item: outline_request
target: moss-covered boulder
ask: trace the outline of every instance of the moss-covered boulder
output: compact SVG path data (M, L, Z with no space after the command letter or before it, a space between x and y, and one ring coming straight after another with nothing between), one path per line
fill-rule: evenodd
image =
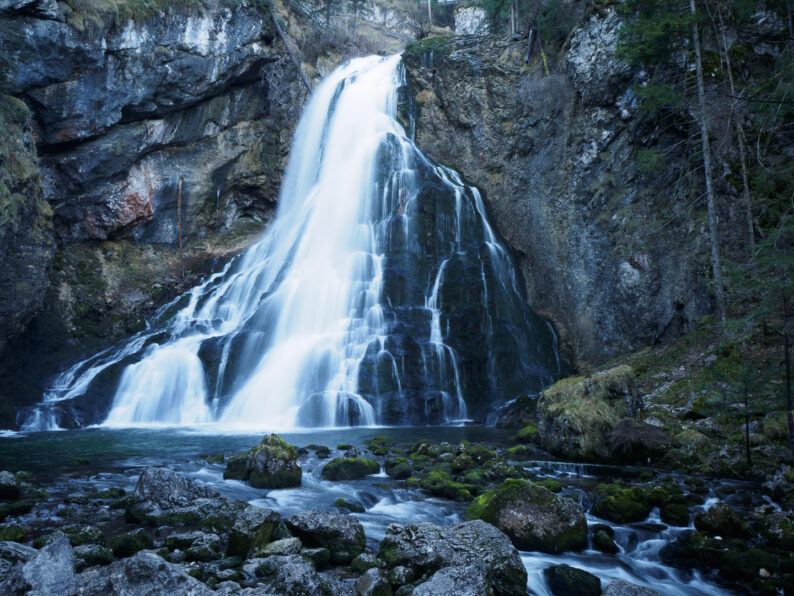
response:
M601 592L601 582L598 577L586 571L566 565L556 565L544 569L544 575L553 596L600 596Z
M21 492L15 476L9 472L5 471L0 471L0 499L10 500L14 500L20 497Z
M654 492L638 487L626 487L616 484L604 484L596 486L597 499L590 512L598 517L618 523L628 523L642 521L646 519L655 505L660 505L664 497Z
M635 415L639 408L639 402L636 393L633 370L628 366L624 365L589 376L562 379L543 392L538 402L538 439L542 447L564 457L591 459L610 457L609 436L622 419Z
M342 457L331 460L323 469L321 474L324 479L334 481L359 479L371 474L376 474L380 472L380 467L377 461L360 457Z
M496 526L508 536L518 548L553 553L584 549L587 545L587 524L582 508L571 499L559 496L546 489L525 480L510 479L503 483L500 487L486 492L473 501L466 511L466 518L471 519L481 519Z
M476 490L475 486L471 484L456 481L449 473L439 470L434 470L421 480L420 487L430 495L460 501L469 501L472 497L472 490Z
M395 479L402 480L409 478L412 474L412 468L409 461L403 457L399 457L386 461L384 464L385 471L388 476Z
M111 541L110 545L115 556L119 558L129 557L142 550L146 549L150 549L154 547L152 536L142 529L141 529L118 536Z
M228 458L224 478L242 480L257 488L273 489L300 486L301 482L302 471L298 461L298 450L293 446L288 444L275 434L265 435L260 444L247 451L236 454Z
M534 422L530 422L519 430L514 437L516 442L524 444L530 443L534 443L538 441L538 425Z
M277 526L281 521L280 515L272 509L258 507L250 505L236 516L233 526L229 530L227 546L227 555L245 557L253 550L267 544Z
M708 534L725 538L749 538L753 533L750 527L739 515L734 509L723 503L717 503L695 517L694 524L697 530Z

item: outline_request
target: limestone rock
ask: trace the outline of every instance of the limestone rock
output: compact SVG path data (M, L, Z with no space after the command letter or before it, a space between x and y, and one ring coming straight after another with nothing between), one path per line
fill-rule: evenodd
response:
M659 592L646 587L633 584L624 580L612 580L603 592L602 596L659 596Z
M442 568L481 565L485 571L489 585L497 595L526 594L527 574L518 552L505 535L493 526L480 520L442 527L427 523L399 525L394 523L387 527L385 538L380 544L379 555L389 568L404 566L411 568L417 575L432 574Z
M281 520L280 515L273 510L250 505L237 515L229 532L227 552L230 556L247 556L250 551L269 542L274 529Z
M493 596L494 591L488 580L487 573L481 565L470 565L468 566L456 566L443 568L436 572L426 581L416 586L412 592L412 596L433 596L441 594L454 594L458 596Z
M52 594L58 594L64 596L69 596L76 593L77 589L74 552L66 537L61 537L43 548L33 557L25 563L18 565L6 579L0 583L0 593L9 595L26 594L33 596L46 596Z
M324 547L329 549L331 553L331 561L335 563L349 563L358 555L363 552L365 544L365 535L362 525L355 516L333 511L324 511L310 510L302 512L287 519L286 523L291 532L300 539L302 543L310 547Z
M471 519L481 519L492 524L507 535L518 548L553 553L587 548L587 523L582 508L571 499L559 496L544 488L524 480L510 479L496 489L488 491L474 500L467 510L467 517Z

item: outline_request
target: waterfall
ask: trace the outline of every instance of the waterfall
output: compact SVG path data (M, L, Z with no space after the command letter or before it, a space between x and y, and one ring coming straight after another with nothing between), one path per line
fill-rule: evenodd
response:
M70 368L57 377L24 427L90 424L102 420L107 426L212 425L228 429L279 429L360 425L458 423L477 417L521 393L535 393L550 382L558 367L552 332L525 304L511 257L489 225L481 195L452 170L433 162L415 146L396 117L405 79L400 57L372 57L355 59L336 69L315 91L299 122L280 194L277 216L260 241L201 284L161 309L141 333Z

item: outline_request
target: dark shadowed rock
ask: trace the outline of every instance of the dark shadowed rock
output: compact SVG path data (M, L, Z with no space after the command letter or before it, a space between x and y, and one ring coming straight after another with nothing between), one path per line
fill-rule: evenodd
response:
M392 587L388 580L384 575L382 571L376 568L371 568L366 571L356 580L355 587L356 594L359 596L392 596Z
M110 594L128 595L165 594L172 596L209 596L213 594L212 590L177 567L169 563L153 552L143 550L132 557L114 563L105 567L88 569L78 576L79 592L88 596L106 596Z
M327 596L346 592L337 583L317 573L312 564L304 559L299 555L275 556L251 559L244 564L243 571L251 577L261 579L265 582L261 588L265 594L268 590L274 594L280 594L290 596Z
M695 527L700 531L725 538L747 538L751 536L753 532L748 524L740 518L739 514L731 507L723 503L717 503L704 512L697 515L694 520Z
M481 519L494 525L506 534L519 548L554 553L572 550L581 550L587 546L587 524L582 508L571 499L559 496L544 488L524 480L510 479L499 487L491 490L476 498L468 508L466 514L469 519Z
M659 596L659 592L646 587L633 584L623 580L614 580L606 587L601 596Z
M551 591L554 596L599 596L601 593L601 583L599 578L589 572L566 565L558 565L544 569L544 576L548 584Z
M0 499L4 499L11 500L19 498L21 492L15 477L10 472L4 471L0 471Z
M389 569L402 565L413 569L417 575L432 574L442 568L477 565L482 565L487 577L489 586L499 595L526 594L527 574L517 550L511 543L508 537L493 526L480 520L442 527L427 523L399 525L394 523L387 527L385 539L380 544L379 557L384 560Z
M254 549L267 543L270 539L274 529L281 520L280 515L271 509L257 507L249 505L237 515L229 532L227 551L228 555L245 557Z
M349 563L359 554L363 552L365 544L365 536L363 528L358 519L351 515L334 511L325 511L312 510L302 512L287 519L286 523L291 532L300 539L306 545L312 547L324 547L329 549L331 553L331 561L337 563Z
M285 488L300 486L302 471L298 461L298 453L295 447L285 442L276 433L265 436L259 445L246 452L235 454L228 459L224 477L248 482L251 486L270 489Z
M234 502L221 497L216 491L200 485L190 479L167 468L149 467L142 472L134 491L127 501L127 516L135 521L146 522L155 525L182 525L199 524L216 527L227 527L231 525L236 515L245 505L241 502Z
M413 589L412 596L434 596L442 594L453 594L457 596L493 596L494 591L489 583L486 571L482 566L477 565L445 567L432 575L429 580L420 584Z

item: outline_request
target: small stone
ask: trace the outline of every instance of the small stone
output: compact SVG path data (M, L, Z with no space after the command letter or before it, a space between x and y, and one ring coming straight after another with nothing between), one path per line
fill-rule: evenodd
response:
M279 540L266 545L257 552L256 557L260 557L263 558L274 555L291 555L300 553L302 545L299 538L292 537Z
M355 584L355 589L358 596L391 596L392 590L390 583L383 575L379 569L375 568L371 568L366 571L358 579Z

